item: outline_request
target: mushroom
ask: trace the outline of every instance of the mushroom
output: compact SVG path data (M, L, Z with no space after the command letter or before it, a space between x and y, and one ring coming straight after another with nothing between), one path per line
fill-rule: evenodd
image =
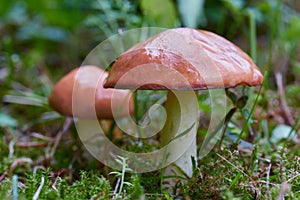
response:
M196 161L197 157L196 137L198 122L198 102L194 90L199 90L215 88L229 88L241 85L253 86L262 84L263 77L258 68L248 55L235 45L226 39L211 32L186 28L176 28L167 30L145 40L133 46L119 57L112 66L104 86L106 88L131 89L158 90L167 90L166 110L167 118L164 126L161 132L160 139L162 146L173 143L167 150L168 159L175 160L175 164L189 177L193 175L192 156ZM182 174L173 167L165 173L170 176L173 172L176 175ZM181 134L185 132L189 132L186 134Z
M105 129L109 129L112 123L112 119L115 117L124 117L129 115L133 113L133 102L132 97L129 101L129 114L122 108L119 113L114 113L111 106L112 98L116 98L113 101L118 107L123 108L123 102L127 99L130 94L130 90L104 89L102 85L108 73L100 68L95 66L88 65L77 68L74 69L66 75L60 80L58 82L53 89L49 98L49 103L52 108L61 114L67 116L71 116L80 118L91 119L93 118L92 114L87 112L91 106L95 106L96 115L98 119L106 119L106 123L102 123ZM91 92L95 92L95 105L90 105L86 103L85 98ZM73 90L76 84L77 95L76 96L81 98L77 101L78 105L72 105ZM76 117L73 111L72 106L77 106ZM120 130L119 133L120 136Z

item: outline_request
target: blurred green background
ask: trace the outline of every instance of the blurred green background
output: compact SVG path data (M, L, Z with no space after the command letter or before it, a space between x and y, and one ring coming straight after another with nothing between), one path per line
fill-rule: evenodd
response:
M209 30L221 35L235 43L250 54L262 71L267 71L265 87L275 89L276 85L274 75L277 71L282 74L288 97L295 97L300 98L300 90L297 86L300 80L299 36L300 30L299 1L295 0L216 0L212 1L196 0L179 0L175 1L169 0L162 1L156 0L149 1L145 0L55 0L51 1L43 0L38 1L30 0L1 1L0 12L0 82L1 86L0 99L5 100L1 102L1 116L9 115L0 119L5 122L9 116L21 121L27 121L38 117L47 106L47 98L55 82L74 67L80 66L86 55L103 40L119 32L141 27L161 27L168 28L186 26ZM42 105L42 108L32 109L29 114L21 107L12 109L8 102L15 102L33 105ZM288 103L293 106L298 107L300 103L292 98L288 98ZM18 119L23 112L26 112L26 117ZM15 124L15 120L11 120L11 124ZM12 95L4 97L8 94Z

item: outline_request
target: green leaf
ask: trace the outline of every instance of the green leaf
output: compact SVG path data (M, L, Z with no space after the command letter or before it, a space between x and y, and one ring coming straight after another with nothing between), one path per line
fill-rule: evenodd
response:
M239 98L235 103L236 107L241 109L246 105L248 98L248 96L243 96Z
M190 132L190 131L195 125L195 123L193 123L190 128L187 129L181 133L177 135L168 142L168 144L174 140L175 140L181 137Z
M228 96L233 103L234 105L238 99L238 96L233 92L228 89L226 89L225 92L226 92L226 96Z
M168 28L174 27L177 25L178 21L176 10L176 8L174 4L171 0L163 0L165 1L157 0L141 0L140 3L140 7L147 21L152 25L163 27L170 27Z
M127 172L134 171L130 168L127 168L127 166L125 170ZM126 163L126 165L127 165L127 164Z
M289 21L289 26L287 26L285 31L283 33L286 41L289 42L295 43L295 42L299 41L300 24L300 17L298 16L292 16L290 20Z
M224 4L234 13L238 13L244 6L245 3L244 0L223 0Z
M124 162L123 161L119 159L115 159L116 162L123 166L124 164Z
M282 124L279 125L278 124L272 132L272 135L270 139L270 140L272 143L276 143L284 139L286 139L288 140L296 136L296 133L291 126L286 125Z
M109 175L113 175L120 176L122 175L122 173L115 171L114 172L110 172Z
M197 27L201 21L204 21L203 9L204 5L204 0L178 0L178 7L181 18L183 22L184 26L195 28L197 28Z
M46 97L35 94L31 92L23 92L19 91L21 92L14 92L3 97L3 101L9 103L14 103L26 105L40 106L44 106L48 104L48 100Z
M123 184L128 186L132 186L133 184L129 182L123 182Z
M254 122L252 120L251 118L248 117L250 116L250 112L247 108L243 108L242 107L241 112L246 120L247 119L249 118L249 120L248 122L249 124Z
M238 181L240 178L242 174L240 171L232 181L229 187L229 189L232 189L238 182Z
M18 124L17 120L16 120L10 116L5 113L0 113L0 127L16 127Z

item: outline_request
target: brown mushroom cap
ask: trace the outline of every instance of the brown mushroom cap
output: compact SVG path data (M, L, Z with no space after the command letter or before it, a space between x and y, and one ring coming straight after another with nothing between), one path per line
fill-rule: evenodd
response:
M77 117L86 118L90 118L92 115L89 113L85 113L93 106L95 107L96 114L98 119L113 119L113 114L111 105L112 101L112 98L114 98L113 103L123 106L130 92L129 90L104 89L102 85L108 73L98 67L94 66L82 66L82 67L74 69L66 75L57 83L53 89L49 98L49 102L50 106L54 108L58 112L69 117L74 115L72 108L72 100L74 92L73 89L76 83L76 92L78 97L81 98L76 102L80 102L80 109L76 113ZM88 105L86 100L86 96L92 94L89 92L95 92L95 105L89 105ZM130 96L129 105L129 113L132 114L133 112L133 101ZM118 117L123 117L128 115L123 109L120 113L117 113Z
M177 28L162 32L144 41L137 44L121 55L113 65L105 84L104 87L113 87L126 89L139 87L139 89L167 89L180 90L191 89L224 88L235 87L239 85L245 85L252 86L262 84L263 77L258 68L249 56L234 44L222 37L207 31L188 28ZM174 70L178 72L190 82L187 88L186 81L177 80L173 81L172 73L166 73L165 67ZM156 82L144 84L144 80L149 77ZM143 66L143 71L133 71L139 66ZM126 78L120 78L125 74L129 74ZM171 81L159 81L162 79Z

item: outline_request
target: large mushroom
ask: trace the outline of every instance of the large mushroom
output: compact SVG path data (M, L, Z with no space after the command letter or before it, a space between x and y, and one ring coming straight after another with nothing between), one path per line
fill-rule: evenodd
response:
M96 66L86 65L88 66L81 66L80 68L76 68L67 74L61 79L58 82L54 87L49 98L49 103L51 107L62 115L75 117L87 119L93 119L93 113L87 112L91 106L94 106L93 110L95 110L96 115L99 120L105 119L107 123L102 123L105 129L110 129L107 126L111 124L111 120L117 117L125 117L133 113L133 102L132 97L129 101L129 113L122 109L124 105L124 101L127 99L130 94L129 90L104 89L102 85L108 74L107 72ZM89 104L85 99L88 94L89 96L91 92L94 92L95 100L95 105ZM76 101L78 105L73 105L72 100L74 91L72 90L76 88L76 98L81 97ZM114 113L111 104L112 100L116 106L121 108L118 113ZM77 110L76 115L73 111L72 106L76 106Z
M229 88L241 85L253 86L262 84L263 77L258 68L248 55L235 45L226 39L211 32L186 28L177 28L164 31L148 39L133 46L119 57L112 66L104 86L106 88L131 89L160 90L168 90L166 104L167 119L160 136L162 146L172 143L167 152L168 158L176 160L175 164L182 169L188 177L192 177L192 158L197 159L196 137L198 122L198 103L193 90L200 90L214 88ZM178 171L173 169L175 174L178 175ZM183 155L179 158L175 156ZM185 132L189 132L186 134L181 134ZM171 175L170 171L167 175ZM182 151L188 149L183 153Z

